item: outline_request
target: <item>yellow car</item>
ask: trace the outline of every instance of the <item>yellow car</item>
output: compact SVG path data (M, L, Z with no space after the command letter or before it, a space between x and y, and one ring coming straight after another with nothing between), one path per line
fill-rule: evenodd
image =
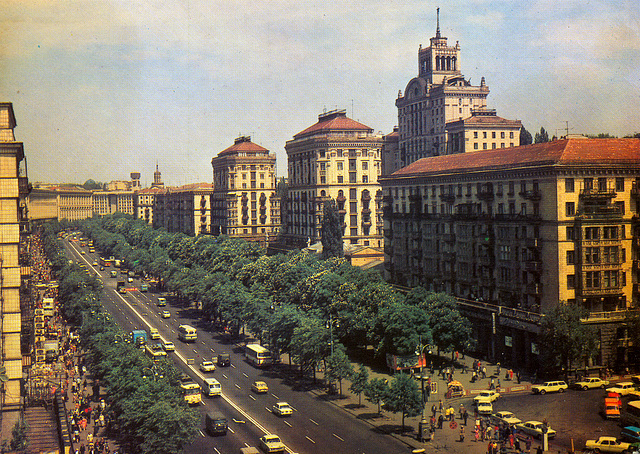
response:
M252 391L256 392L257 393L267 393L268 391L268 385L263 381L255 381L251 386Z

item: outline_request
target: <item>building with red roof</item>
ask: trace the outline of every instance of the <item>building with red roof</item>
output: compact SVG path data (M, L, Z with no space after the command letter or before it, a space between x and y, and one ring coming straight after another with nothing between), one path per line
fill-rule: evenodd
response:
M502 354L515 365L530 365L535 363L537 323L542 315L560 304L578 304L588 312L585 322L597 324L603 350L598 360L600 365L612 365L624 361L627 350L610 345L625 345L624 330L617 329L632 309L640 307L640 270L635 259L640 257L639 189L640 185L640 139L603 139L567 138L546 143L510 148L423 158L381 179L384 194L385 258L386 277L397 284L409 286L421 285L430 290L447 292L459 297L469 316L476 321L476 334L488 357L499 360Z

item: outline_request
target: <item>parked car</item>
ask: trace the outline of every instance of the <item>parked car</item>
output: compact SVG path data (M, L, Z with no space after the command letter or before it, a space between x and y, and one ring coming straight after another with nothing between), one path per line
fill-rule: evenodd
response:
M274 405L273 405L272 409L273 413L279 416L288 416L292 415L293 411L293 410L287 402L279 402Z
M607 392L613 392L617 393L622 396L628 395L634 391L635 391L635 387L634 383L630 382L622 382L618 383L612 387L606 389Z
M474 397L474 403L477 404L477 403L482 401L489 402L493 402L500 397L500 393L494 390L485 390L487 391L482 391L481 393Z
M541 384L532 386L532 392L536 394L540 394L542 395L549 392L558 392L563 393L568 387L567 383L563 381L549 381Z
M260 438L260 445L261 449L267 453L281 452L285 452L285 446L277 435L273 434L267 434Z
M212 361L208 361L208 360L202 362L199 367L202 372L211 372L215 371L215 365Z
M625 442L619 442L615 437L603 436L596 440L587 440L584 448L593 450L597 452L610 453L621 453L625 452L630 449L630 444Z
M514 413L507 411L500 411L492 415L492 419L496 422L500 423L501 422L507 424L510 426L523 422L519 418L515 417Z
M621 438L626 441L633 443L640 443L640 428L633 426L627 426L622 429L621 434Z
M268 385L263 381L255 381L251 386L252 391L256 392L257 393L267 393L268 391Z
M516 424L516 428L520 431L526 433L535 437L542 438L545 428L543 423L538 421L527 421L527 422ZM547 425L546 430L549 439L554 438L556 434L555 430L551 429L551 427Z
M609 381L596 377L592 377L590 378L586 378L577 382L575 382L572 386L577 389L581 390L585 390L599 388L604 389L608 384L609 386Z

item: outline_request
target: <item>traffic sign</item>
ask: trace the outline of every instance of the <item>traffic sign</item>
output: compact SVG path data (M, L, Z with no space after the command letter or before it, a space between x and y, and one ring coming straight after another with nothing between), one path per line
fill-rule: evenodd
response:
M457 422L454 420L452 420L449 425L450 429L455 430L457 427Z

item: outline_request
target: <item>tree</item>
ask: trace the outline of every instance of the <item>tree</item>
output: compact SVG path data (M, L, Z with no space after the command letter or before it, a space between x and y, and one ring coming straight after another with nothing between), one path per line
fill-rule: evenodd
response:
M417 384L409 374L399 373L392 381L387 394L385 402L386 407L394 413L398 412L402 412L402 430L404 433L404 427L405 416L412 417L417 415L422 411L423 405L422 396Z
M519 144L522 145L528 145L533 143L533 139L531 134L523 125L520 130L520 139Z
M539 338L540 346L540 363L548 374L559 374L564 368L564 375L567 376L569 371L578 360L586 361L598 352L598 339L594 328L581 322L581 318L585 316L587 312L583 307L573 304L560 304L544 316L541 322Z
M534 143L538 144L539 143L544 143L549 142L549 137L547 132L542 126L539 132L535 134L535 138Z
M359 396L359 406L361 406L361 398L362 394L365 390L369 379L369 373L367 368L361 363L359 370L353 373L351 377L351 384L349 390L355 394Z
M441 349L445 351L463 350L467 347L472 334L471 323L458 310L456 301L452 296L442 293L430 293L421 306L430 316L429 322L433 341L438 349L438 355Z
M377 404L378 408L378 413L382 412L381 411L381 402L385 399L388 392L388 385L386 379L380 378L372 378L367 384L364 390L364 394L366 399L372 403Z
M323 247L322 257L325 259L332 257L342 257L344 253L342 235L342 227L340 224L340 219L335 200L331 199L324 202L323 211L322 229L321 234L321 240Z
M339 393L342 397L342 379L350 377L353 373L353 367L346 354L342 345L338 343L334 345L334 350L333 354L329 356L326 362L326 367L325 378L330 384L336 379L339 383Z
M101 189L102 187L102 183L97 182L92 179L89 179L85 181L85 183L81 186L86 190L94 190Z

